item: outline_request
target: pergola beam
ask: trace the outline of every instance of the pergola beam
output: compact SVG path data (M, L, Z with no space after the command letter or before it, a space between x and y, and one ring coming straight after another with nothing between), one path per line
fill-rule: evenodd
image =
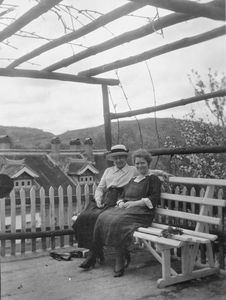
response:
M60 37L43 45L39 47L19 58L15 60L15 61L8 65L8 68L14 68L19 65L45 52L64 44L70 42L83 36L115 20L136 10L146 5L147 5L146 0L142 0L142 3L128 3L105 14L99 17L95 20L84 26L70 33Z
M42 0L34 7L33 7L24 14L19 18L9 25L3 30L0 33L0 42L11 36L25 26L35 19L39 17L46 12L56 5L60 3L62 0L50 0L52 1L46 0Z
M176 12L185 13L193 16L200 17L205 17L210 18L216 20L225 20L225 1L223 0L216 0L206 3L202 3L202 4L194 1L186 0L147 0L149 5L155 6L156 7L174 11ZM144 0L130 0L130 1L138 3L142 2Z
M137 55L133 56L107 64L103 65L90 69L79 72L78 75L85 76L94 76L102 73L121 68L141 62L166 53L193 45L224 35L226 26L222 26L213 30L187 38L184 38L175 42L170 43L147 51Z
M173 155L183 155L188 154L211 153L226 153L226 146L222 146L224 145L220 146L210 146L192 147L184 147L169 149L171 148L166 148L152 149L148 151L152 154L152 156L168 155L172 156Z
M86 58L100 53L107 50L140 38L152 33L156 32L156 31L188 20L194 18L194 17L184 14L178 13L174 13L163 17L155 21L141 27L137 29L124 33L116 37L99 44L91 47L81 52L64 59L60 60L60 61L45 68L42 70L49 71L54 71L61 68L66 67L74 63Z
M121 113L111 113L110 116L111 119L118 119L127 117L131 117L137 115L138 115L155 112L172 108L189 104L213 98L226 96L226 89L221 90L209 93L202 95L192 97L175 101L160 105L152 107L145 108L137 110L129 111Z
M54 73L44 71L30 70L24 70L12 69L14 70L4 68L0 68L0 76L13 77L21 77L28 78L45 79L56 80L73 82L77 82L91 84L101 84L112 86L118 85L119 84L119 80L115 79L95 78L88 78L80 76L68 74L54 72Z

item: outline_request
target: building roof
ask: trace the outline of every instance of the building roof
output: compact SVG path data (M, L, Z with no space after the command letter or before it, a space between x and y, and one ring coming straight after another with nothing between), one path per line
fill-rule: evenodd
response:
M77 161L76 161L69 163L68 168L67 174L68 173L70 175L82 175L86 170L90 170L94 175L99 174L99 172L91 163L82 161L81 162Z
M17 172L17 173L26 168L27 171L33 172L33 174L37 174L38 177L35 178L36 182L46 190L52 186L53 188L57 188L61 186L66 189L70 185L75 188L74 182L60 169L60 167L55 164L49 159L47 155L43 154L38 155L38 154L34 155L30 154L23 154L23 153L15 155L12 153L3 156L9 160L16 159L14 160L24 159L24 163L23 168L19 165L12 165L7 167L10 174Z
M11 178L14 179L18 177L24 173L26 173L32 177L34 178L38 178L39 176L38 174L28 167L24 165L14 164L16 165L11 164L9 165L5 165L1 171L3 173L7 175Z

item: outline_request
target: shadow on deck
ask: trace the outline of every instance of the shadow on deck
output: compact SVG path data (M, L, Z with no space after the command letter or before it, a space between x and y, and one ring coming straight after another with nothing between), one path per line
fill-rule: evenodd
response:
M52 258L48 255L42 256L38 255L31 258L10 260L4 259L1 264L2 286L2 300L10 299L11 300L69 300L75 299L84 300L116 300L127 299L132 300L155 299L155 300L166 299L190 299L194 300L211 299L217 300L222 299L226 299L226 275L213 276L199 280L195 280L162 289L157 288L157 279L161 277L161 267L147 251L141 250L132 255L132 261L124 276L120 278L113 278L113 269L114 261L110 252L106 254L106 264L102 266L97 265L94 269L87 271L77 268L84 258L74 258L70 261L58 261Z

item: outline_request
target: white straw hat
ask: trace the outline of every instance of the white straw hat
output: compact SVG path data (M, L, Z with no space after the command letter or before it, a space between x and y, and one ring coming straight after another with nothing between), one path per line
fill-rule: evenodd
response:
M118 156L128 156L128 154L129 150L123 145L121 144L116 145L112 146L110 151L107 154L107 158L108 160L112 160L113 157Z

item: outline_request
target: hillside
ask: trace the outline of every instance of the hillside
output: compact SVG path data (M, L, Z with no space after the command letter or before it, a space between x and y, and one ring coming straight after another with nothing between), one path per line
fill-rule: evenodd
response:
M112 122L112 131L113 143L124 143L132 150L141 147L141 135L142 137L144 147L149 148L155 148L159 147L155 127L155 120L152 118L146 118L139 121L140 130L136 120L128 121L120 121L119 124L116 122ZM22 127L10 127L0 126L0 135L8 134L11 138L13 143L13 148L37 148L41 149L50 147L50 141L55 136L51 133L39 129ZM71 139L80 138L82 142L86 137L90 137L94 140L94 149L101 149L105 148L105 143L104 126L101 125L96 127L68 131L58 136L61 140L63 148L68 148ZM178 130L174 119L170 118L159 118L157 121L158 132L160 141L164 142L166 136L174 137L176 141L181 142L182 138ZM160 146L164 145L160 142Z

